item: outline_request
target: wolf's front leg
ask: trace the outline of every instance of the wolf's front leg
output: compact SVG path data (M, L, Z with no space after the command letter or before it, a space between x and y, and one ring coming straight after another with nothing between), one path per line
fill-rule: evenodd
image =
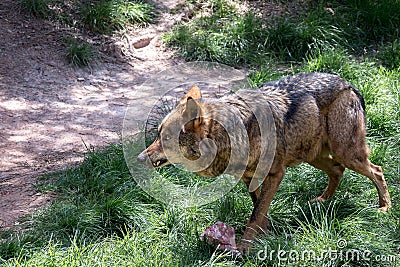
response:
M238 247L239 251L244 255L248 254L249 250L252 246L256 234L262 231L267 231L268 227L268 221L266 216L271 202L278 189L284 175L285 170L283 166L278 170L274 169L274 172L270 172L264 181L262 185L260 194L255 205L250 218L247 224L246 229Z
M260 194L260 188L259 186L256 190L249 192L253 203L253 206L256 206L258 198L259 198ZM247 189L250 191L249 188L252 178L252 176L248 177L245 177L243 180L246 185Z

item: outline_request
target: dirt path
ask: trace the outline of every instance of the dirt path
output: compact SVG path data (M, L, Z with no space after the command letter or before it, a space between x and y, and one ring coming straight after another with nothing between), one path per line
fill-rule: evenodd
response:
M84 144L98 147L108 143L118 141L125 110L129 101L135 97L135 87L144 81L149 75L178 63L171 58L171 53L164 49L158 40L161 33L166 30L177 20L181 18L183 14L170 15L167 9L175 7L178 1L162 1L160 22L144 30L128 32L125 42L110 42L107 49L115 50L116 57L103 57L101 61L90 69L77 69L65 62L62 40L65 36L66 29L56 28L52 23L30 17L18 12L17 1L5 0L0 2L0 163L0 227L11 227L21 215L27 214L48 201L50 197L36 192L33 186L38 176L42 173L60 169L82 159L85 148ZM141 37L151 39L150 45L136 50L129 44ZM123 52L131 56L124 57Z

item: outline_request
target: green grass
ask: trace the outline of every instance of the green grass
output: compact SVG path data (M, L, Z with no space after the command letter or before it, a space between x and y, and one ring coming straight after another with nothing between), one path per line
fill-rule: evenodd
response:
M149 2L138 0L98 0L94 1L80 0L63 1L59 0L19 0L21 8L28 13L37 17L47 19L58 25L62 25L70 27L82 32L89 30L96 33L111 34L115 31L121 30L131 26L146 26L155 21L156 13L155 5Z
M66 49L65 56L68 62L74 65L79 67L88 66L95 61L97 55L96 50L92 45L82 40L74 39L70 38L65 40Z
M393 40L399 37L400 31L398 26L400 22L400 2L396 0L390 0L376 1L368 0L366 1L358 0L349 1L349 10L353 16L349 15L349 19L354 18L353 24L359 29L358 32L367 41L377 42L384 41Z
M111 31L118 30L125 28L129 25L137 24L141 25L145 25L152 22L154 18L154 7L150 4L138 1L108 0L102 0L93 2L89 1L83 4L80 9L82 20L87 27L94 32L103 33L110 33Z
M231 65L243 64L247 64L265 56L265 52L262 48L262 44L259 44L259 40L263 40L264 36L262 25L253 15L249 14L242 17L232 17L222 18L214 17L204 18L188 25L180 25L176 27L172 33L165 36L166 43L177 48L182 56L189 60L199 60L214 61L224 63Z
M154 199L140 188L130 174L125 162L120 144L116 144L99 151L89 151L82 163L74 168L43 176L38 187L42 192L53 191L59 196L52 204L24 218L21 231L0 231L0 266L7 266L316 266L400 266L400 96L400 72L398 58L398 33L394 23L398 19L396 11L398 1L382 1L393 8L382 6L377 11L370 1L347 1L341 6L335 1L331 2L336 15L325 12L323 1L315 4L312 12L274 19L268 26L262 19L248 14L239 14L235 7L223 5L224 1L207 1L204 5L211 13L174 29L166 39L188 60L205 59L237 65L246 64L252 69L249 76L255 86L293 73L319 71L339 74L357 87L365 98L367 121L367 140L371 149L370 160L383 167L394 206L388 214L377 213L378 199L376 190L368 178L347 170L333 200L323 204L307 202L322 192L327 185L327 176L320 171L306 165L289 168L268 213L272 228L271 233L258 239L253 253L249 257L239 258L221 252L199 240L200 233L208 226L219 220L235 227L237 239L241 236L252 209L252 203L245 187L240 183L220 200L201 207L184 209L166 205ZM325 251L339 250L345 253L352 250L368 253L369 260L364 258L328 257L315 260L300 257L302 252L312 252L319 256ZM204 181L195 176L176 171L172 168L165 168L160 172L166 179L182 185L193 185ZM293 251L283 260L279 261L277 250ZM351 13L357 15L349 26L333 28L349 21ZM268 255L265 259L258 259L257 254L265 249ZM338 246L344 239L347 244L343 249ZM271 37L260 43L260 37Z
M390 69L399 69L400 67L400 43L399 39L397 39L393 41L381 46L379 51L377 55L377 58L381 61L382 65Z
M304 165L289 169L270 210L269 217L273 227L272 233L257 241L254 255L241 259L216 251L212 247L199 240L200 233L209 225L219 220L234 226L239 237L250 214L252 203L242 183L217 202L199 208L183 209L164 205L151 198L138 187L128 172L120 145L113 145L101 151L89 152L83 163L75 168L45 176L38 187L43 191L55 191L60 196L53 204L26 218L26 230L21 232L3 232L0 236L0 263L5 266L187 266L257 266L261 263L270 265L278 264L277 256L263 260L257 259L257 250L282 250L293 251L314 251L317 255L328 249L338 249L337 242L344 238L347 242L346 249L357 249L361 251L371 251L372 255L396 255L400 242L399 204L400 188L398 177L398 140L387 139L387 156L392 158L380 162L384 167L394 207L389 214L377 213L377 192L368 179L349 171L345 175L333 201L323 204L308 204L308 200L320 193L326 185L326 177L319 171ZM345 262L339 259L332 262L328 259L319 261L298 258L296 265L319 266L323 263L332 266L342 266ZM384 262L376 261L368 262L354 259L349 262L350 266L391 266ZM371 138L373 146L378 139Z
M322 172L306 165L289 168L270 209L269 218L273 227L272 233L258 240L253 254L242 259L220 252L215 252L213 248L198 239L205 227L219 220L235 226L237 238L242 234L253 205L243 184L239 184L222 199L202 207L182 209L166 205L155 200L139 188L129 173L123 157L121 145L113 145L101 151L89 151L83 163L75 168L44 176L39 187L42 191L55 191L59 196L54 203L26 218L26 230L19 232L2 232L0 247L0 263L6 266L93 266L97 265L116 266L257 266L264 263L268 266L279 265L279 259L275 253L263 260L256 257L259 250L267 250L268 254L273 250L293 251L287 262L281 262L281 266L287 266L292 260L292 266L342 266L346 263L350 266L398 266L400 241L400 208L399 153L400 122L399 71L386 69L368 60L356 60L342 51L327 51L308 58L298 71L325 71L341 74L361 90L367 103L368 141L371 148L371 160L377 164L382 165L393 202L393 208L389 214L377 213L377 191L367 178L347 170L332 202L308 205L308 200L322 193L328 179ZM370 260L351 258L326 258L318 260L296 257L297 253L312 251L318 256L325 250L340 250L337 243L343 239L348 243L342 253L352 250L371 252ZM287 74L266 67L263 71L253 73L252 78L258 84ZM160 173L167 178L182 184L193 184L196 177L176 174L173 170L167 169ZM397 262L377 260L378 256L397 257Z
M396 45L400 34L398 26L400 22L400 2L395 0L376 1L368 0L366 1L333 1L328 3L324 1L302 3L298 8L299 12L273 18L263 18L255 17L254 12L240 12L233 8L213 8L195 20L179 24L169 33L165 37L165 42L177 50L179 54L188 60L201 60L216 61L234 66L245 64L265 64L271 61L299 63L306 57L321 50L330 50L339 48L348 50L358 56L366 51L385 43L390 43ZM217 7L230 5L222 1L203 1ZM327 10L326 6L331 6L331 12Z
M48 5L50 1L51 0L20 0L20 4L22 8L22 9L35 16L41 18L46 18L50 15L51 11Z

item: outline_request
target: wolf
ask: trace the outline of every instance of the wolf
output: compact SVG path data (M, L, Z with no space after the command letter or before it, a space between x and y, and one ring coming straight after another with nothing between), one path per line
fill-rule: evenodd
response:
M248 253L256 234L268 231L269 225L266 215L272 200L284 176L286 167L296 165L304 162L326 173L328 177L328 185L321 195L311 201L322 202L332 198L346 168L369 178L375 186L378 192L380 210L387 212L391 205L391 200L381 167L373 164L368 159L369 149L366 143L366 124L364 99L358 90L342 78L336 75L325 73L302 73L263 84L253 91L256 98L271 111L276 131L276 145L272 164L260 187L250 193L254 207L238 248L244 254ZM208 151L201 145L203 140L208 139L212 140L216 147L211 160L207 167L195 171L201 176L214 177L224 173L230 160L232 143L224 126L215 119L218 114L229 119L230 110L236 110L247 132L249 149L248 159L245 163L245 169L240 179L249 186L261 157L261 128L250 106L236 93L216 99L202 98L201 90L194 85L181 100L175 109L165 117L158 128L158 135L155 141L138 156L138 161L149 164L157 168L169 164L183 161L178 154L190 161L195 161ZM173 144L169 143L173 134L179 134L178 141Z

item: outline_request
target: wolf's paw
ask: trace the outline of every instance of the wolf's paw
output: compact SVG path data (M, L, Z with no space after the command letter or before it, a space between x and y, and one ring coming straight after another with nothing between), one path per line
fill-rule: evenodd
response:
M321 202L322 203L328 200L327 198L320 196L315 198L314 198L310 200L309 199L309 203Z
M377 211L383 213L388 213L390 208L390 206L382 206L384 207L380 207Z
M240 243L237 248L241 256L245 256L249 255L250 251L252 247L253 246L252 241L242 239L240 242Z
M247 256L249 253L250 247L242 245L241 243L237 248L237 250L240 256Z

